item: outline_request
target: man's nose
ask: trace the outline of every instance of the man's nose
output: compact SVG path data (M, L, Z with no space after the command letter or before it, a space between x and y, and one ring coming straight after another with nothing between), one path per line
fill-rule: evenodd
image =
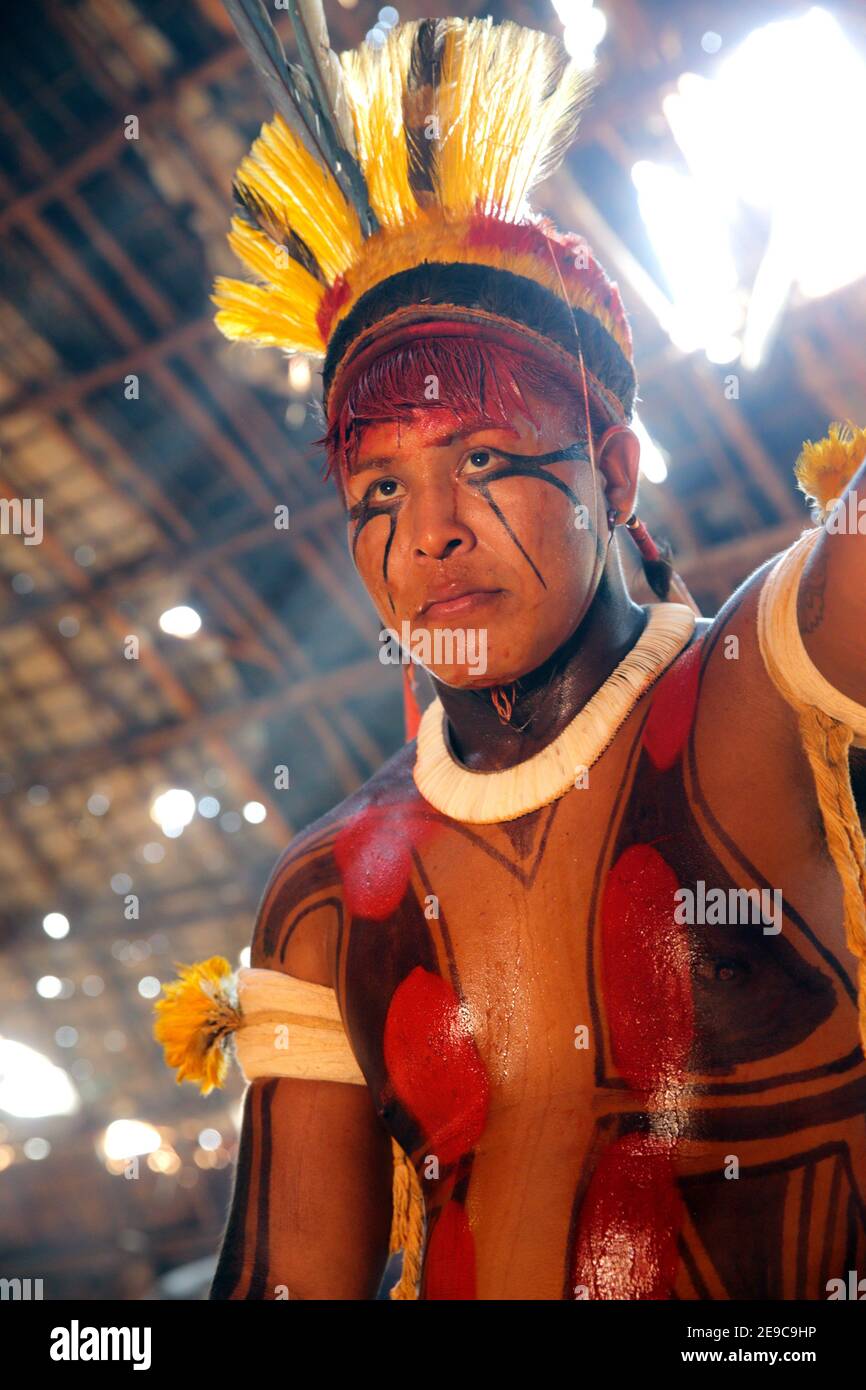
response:
M419 560L440 561L465 551L471 550L475 543L473 532L458 515L455 491L448 483L426 491L424 496L416 498L413 508L413 556Z

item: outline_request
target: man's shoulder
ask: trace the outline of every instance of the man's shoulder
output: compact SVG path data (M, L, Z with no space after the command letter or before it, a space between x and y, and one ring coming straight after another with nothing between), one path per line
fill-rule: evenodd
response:
M766 577L778 558L775 554L745 578L732 593L714 616L698 619L694 640L702 643L704 666L714 659L733 684L752 680L758 670L766 675L758 639L757 620L760 595Z
M336 805L296 834L281 855L272 873L272 880L302 862L333 857L333 846L342 829L369 808L384 804L403 794L417 796L412 774L415 758L415 741L403 745L378 769L368 779Z
M754 570L738 585L713 618L700 620L709 624L709 630L717 630L727 625L738 616L742 619L750 620L757 615L757 607L761 589L770 570L774 565L782 552L777 552Z
M695 747L706 770L719 763L735 777L745 781L747 769L750 787L758 779L777 796L806 794L809 785L808 768L803 758L797 714L777 689L765 665L758 634L758 608L763 585L781 552L771 556L743 580L713 617L700 623L700 669L694 721Z
M344 912L340 846L350 828L372 809L417 795L412 775L415 755L415 741L400 747L371 777L340 802L294 836L273 867L260 903L252 947L252 965L280 969L329 984Z

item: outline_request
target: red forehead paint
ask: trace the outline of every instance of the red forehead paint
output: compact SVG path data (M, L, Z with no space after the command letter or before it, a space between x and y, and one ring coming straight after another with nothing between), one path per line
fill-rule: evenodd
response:
M489 1080L460 1000L450 985L439 976L418 966L400 983L391 1000L384 1029L384 1058L393 1090L406 1110L416 1119L424 1133L425 1153L437 1158L442 1168L470 1151L484 1131L489 1101Z

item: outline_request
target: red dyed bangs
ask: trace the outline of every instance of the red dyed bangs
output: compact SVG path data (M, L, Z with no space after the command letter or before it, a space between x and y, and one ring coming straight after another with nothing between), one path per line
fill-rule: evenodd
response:
M337 416L319 443L326 446L327 464L325 479L335 472L343 481L347 467L355 459L364 427L377 422L405 419L413 410L445 407L463 420L485 419L493 426L508 425L517 410L539 426L523 393L527 389L557 404L573 403L576 428L575 439L586 438L585 403L571 382L525 353L476 338L440 337L427 341L411 340L376 357L353 381ZM592 429L604 428L606 424L591 410Z

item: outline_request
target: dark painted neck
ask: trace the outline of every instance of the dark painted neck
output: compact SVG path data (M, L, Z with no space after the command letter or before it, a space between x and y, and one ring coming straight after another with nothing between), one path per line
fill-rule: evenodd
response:
M517 694L508 725L503 724L487 690L459 690L430 679L448 717L450 743L455 756L472 771L495 771L510 767L532 756L551 743L594 694L637 641L645 625L648 613L631 600L617 566L612 576L606 568L589 611L569 638L538 668L518 679Z

